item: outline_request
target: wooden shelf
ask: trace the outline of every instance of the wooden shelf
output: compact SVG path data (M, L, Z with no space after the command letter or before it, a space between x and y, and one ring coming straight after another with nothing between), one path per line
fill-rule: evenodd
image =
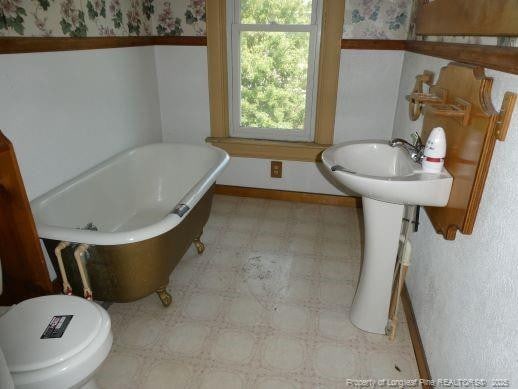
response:
M409 95L406 96L406 100L409 101L419 104L425 105L430 104L444 104L446 100L446 96L445 95L441 96L431 93L418 92L414 92Z
M459 98L457 98L456 104L446 104L442 103L438 104L430 104L425 107L426 111L433 115L454 118L459 119L463 126L468 125L470 119L471 111L471 103L465 101Z
M496 140L504 140L516 100L516 93L507 92L499 112L495 109L491 100L492 78L485 76L484 68L456 63L451 63L442 68L437 83L429 86L429 94L418 90L422 85L422 79L429 79L429 72L416 77L419 83L410 95L410 115L415 120L423 113L423 126L421 135L425 141L434 127L441 127L445 130L447 147L445 167L453 177L453 183L448 204L444 207L425 207L435 230L449 240L455 239L457 231L470 235L473 230Z

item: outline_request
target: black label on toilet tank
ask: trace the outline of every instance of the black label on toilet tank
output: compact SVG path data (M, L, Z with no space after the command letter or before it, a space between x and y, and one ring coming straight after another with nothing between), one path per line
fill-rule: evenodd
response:
M40 338L41 339L57 338L61 338L69 324L72 319L73 315L59 315L53 317L43 333Z

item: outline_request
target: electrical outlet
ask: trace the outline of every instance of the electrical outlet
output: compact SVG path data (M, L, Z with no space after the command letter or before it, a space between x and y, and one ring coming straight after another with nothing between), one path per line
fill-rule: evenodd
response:
M282 178L282 162L280 161L271 161L271 177L274 178Z

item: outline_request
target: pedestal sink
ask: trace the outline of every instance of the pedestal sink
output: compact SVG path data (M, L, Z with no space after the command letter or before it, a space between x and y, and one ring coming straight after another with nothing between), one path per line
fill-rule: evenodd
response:
M388 141L359 141L339 144L325 150L322 155L323 163L332 176L347 188L362 196L365 231L364 238L363 262L359 281L350 313L350 320L359 328L369 332L384 334L387 323L394 270L398 247L404 209L404 205L443 206L447 205L452 183L452 176L445 170L436 174L423 172L421 165L412 160L406 149L389 146Z

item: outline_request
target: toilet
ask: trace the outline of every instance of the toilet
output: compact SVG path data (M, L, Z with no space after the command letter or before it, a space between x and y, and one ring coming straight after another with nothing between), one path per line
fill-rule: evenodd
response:
M74 296L52 295L29 299L11 307L0 317L0 388L47 389L76 388L93 389L97 387L93 379L94 374L106 358L112 346L111 322L108 313L97 304Z

